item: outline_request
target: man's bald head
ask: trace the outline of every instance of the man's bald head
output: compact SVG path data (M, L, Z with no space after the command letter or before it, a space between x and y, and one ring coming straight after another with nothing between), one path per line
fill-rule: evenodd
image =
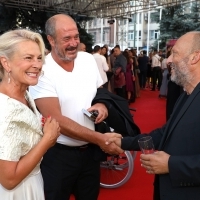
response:
M56 36L56 30L58 30L58 29L66 27L67 28L69 24L69 27L71 27L71 25L76 26L76 22L68 15L62 14L58 14L56 15L55 15L51 17L46 21L45 28L46 35L49 35L53 37L54 39Z
M84 43L79 43L78 47L78 51L84 51L85 52L86 51L86 47Z
M190 54L196 51L199 51L200 49L200 32L198 31L191 31L193 32L189 32L180 37L177 41L175 45L183 46L184 51L188 54Z

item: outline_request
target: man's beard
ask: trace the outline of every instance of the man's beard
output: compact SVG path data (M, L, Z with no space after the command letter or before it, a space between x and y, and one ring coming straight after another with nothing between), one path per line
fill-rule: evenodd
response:
M176 84L181 86L183 87L187 84L191 82L192 78L192 77L189 70L187 65L187 61L185 60L183 60L177 64L171 63L171 67L173 70L173 72L171 76L171 80L176 83Z
M55 45L55 51L59 58L64 61L72 61L76 58L77 54L75 57L71 58L67 56L66 55L65 53L61 52L57 45ZM67 50L71 51L69 50L75 50L76 49L77 51L77 47L70 47L65 49L67 52Z

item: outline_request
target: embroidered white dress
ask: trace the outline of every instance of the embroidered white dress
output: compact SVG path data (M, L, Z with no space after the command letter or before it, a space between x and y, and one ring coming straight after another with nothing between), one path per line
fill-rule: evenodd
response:
M34 102L27 91L26 96L32 109L30 109L25 105L20 102L5 95L0 92L0 159L10 161L18 161L32 149L40 140L43 134L41 124L41 118L39 112L38 112L34 103ZM43 180L41 175L40 168L40 163L39 163L26 178L12 190L6 190L0 183L0 200L44 200Z

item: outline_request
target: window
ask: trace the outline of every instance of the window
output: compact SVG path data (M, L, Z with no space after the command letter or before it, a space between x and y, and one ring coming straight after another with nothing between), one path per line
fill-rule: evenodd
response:
M93 32L93 41L96 42L96 32Z
M150 18L150 23L158 23L159 19L159 13L157 12L153 12L155 13L151 13Z
M139 41L141 38L141 30L139 30Z
M150 39L152 40L153 39L154 40L159 38L159 30L151 30L150 33Z
M154 30L150 30L150 39L154 39Z
M96 26L97 24L97 19L95 18L93 22L93 25Z
M136 14L133 14L131 17L132 21L128 23L133 23L131 24L136 23L136 16L137 18Z
M133 32L129 32L128 35L128 40L133 40L134 38L134 33Z
M105 42L105 31L103 31L103 42Z
M139 17L139 23L140 25L142 20L141 17L142 19L142 14L140 13L138 13Z
M155 39L158 39L159 37L159 31L157 30L155 30L154 35L155 35Z

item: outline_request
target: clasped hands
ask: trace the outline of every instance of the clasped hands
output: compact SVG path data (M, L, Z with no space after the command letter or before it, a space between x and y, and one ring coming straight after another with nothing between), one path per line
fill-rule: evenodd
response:
M168 163L170 155L163 151L157 151L152 154L141 154L140 157L141 166L145 168L146 172L149 174L164 174L169 173ZM121 147L121 137L116 137L114 134L112 138L111 136L106 142L106 145L110 145L114 143L115 144L120 147Z
M112 141L112 138L119 138L120 141L122 137L120 134L114 133L104 133L106 134L102 134L101 137L100 142L99 140L98 144L102 150L103 152L113 155L111 154L117 155L124 152L125 151L120 148L121 145L118 145L113 142L107 143L105 142L109 141ZM106 119L108 115L108 111L105 105L101 103L96 103L88 109L89 113L91 111L98 111L98 116L96 118L95 123L97 124L101 122L105 119Z

